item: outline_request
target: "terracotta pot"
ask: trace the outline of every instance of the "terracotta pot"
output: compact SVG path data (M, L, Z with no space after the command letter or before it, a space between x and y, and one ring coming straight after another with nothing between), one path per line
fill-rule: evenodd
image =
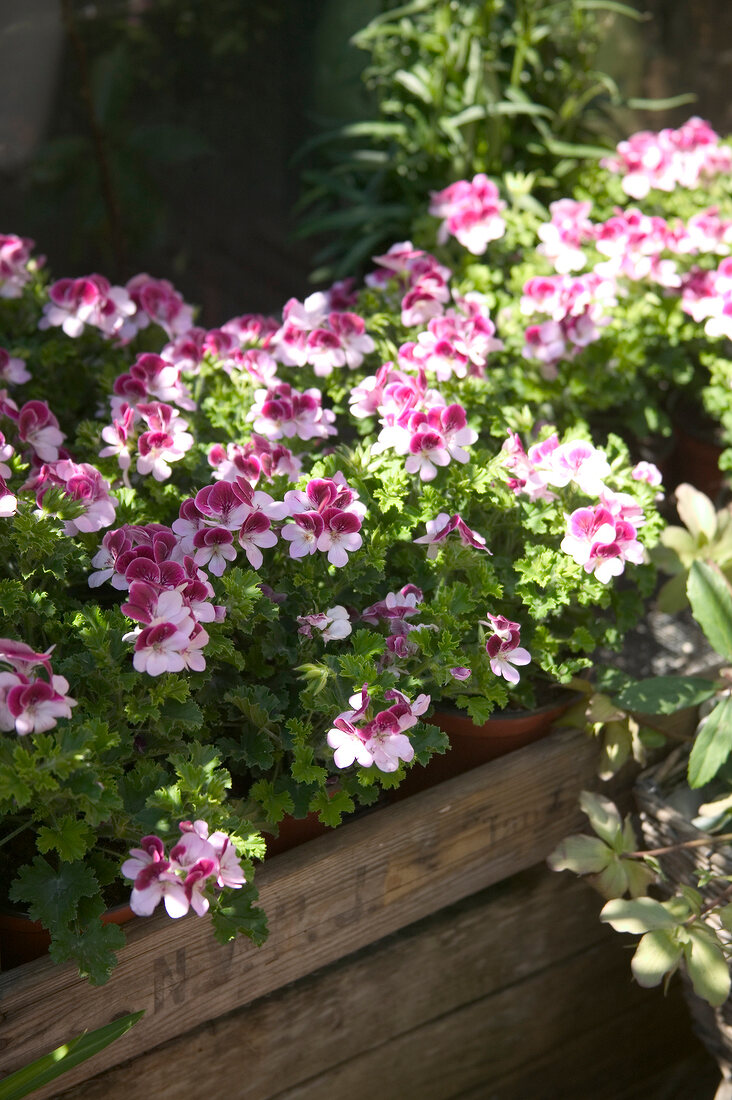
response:
M683 482L688 482L713 500L724 484L724 474L719 468L719 461L724 448L714 440L714 426L704 435L700 429L683 426L678 422L674 422L675 447L671 457L670 467L664 472L670 474L667 484L670 489Z
M533 743L548 735L554 722L577 700L576 694L568 692L566 697L560 701L531 711L516 712L504 711L492 716L483 726L477 726L461 711L436 711L428 720L449 735L450 747L444 755L434 755L426 767L413 767L393 796L397 799L418 792Z
M6 971L44 956L48 951L50 943L50 935L42 925L21 914L5 912L0 912L0 970ZM100 918L103 924L115 924L120 925L134 919L135 915L128 904L114 907L106 911Z
M303 818L295 818L288 815L282 819L278 827L279 831L277 837L265 833L267 858L292 849L330 831L330 827L321 823L317 812L310 812Z

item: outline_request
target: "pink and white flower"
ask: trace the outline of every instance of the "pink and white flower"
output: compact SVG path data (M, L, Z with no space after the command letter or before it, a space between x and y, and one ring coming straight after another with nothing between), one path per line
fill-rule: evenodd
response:
M87 325L99 329L103 334L128 339L135 335L137 327L133 319L137 308L124 288L110 285L109 281L101 275L93 274L79 279L61 279L51 285L48 291L50 302L43 306L43 315L38 326L41 330L60 326L69 337L78 337Z
M510 684L519 683L520 675L515 666L523 666L531 662L531 656L527 650L520 645L520 625L501 616L495 616L488 612L488 621L482 621L482 625L488 626L494 631L486 640L485 646L493 673L506 679Z
M485 252L489 242L504 236L505 224L500 212L505 209L505 203L500 200L497 186L482 173L473 177L472 181L461 180L438 192L432 192L429 213L444 219L438 231L437 243L443 243L452 235L475 256Z

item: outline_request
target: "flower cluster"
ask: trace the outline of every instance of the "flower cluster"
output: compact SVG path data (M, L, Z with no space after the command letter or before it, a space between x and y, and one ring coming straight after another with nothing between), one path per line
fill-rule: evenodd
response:
M588 260L582 246L592 242L595 236L595 227L589 217L592 205L590 201L578 201L571 199L561 199L550 204L549 209L551 217L550 222L544 223L538 227L537 233L542 243L537 247L537 253L544 256L559 274L565 275L583 268Z
M193 326L193 308L186 304L180 294L168 280L152 278L146 273L140 273L129 280L125 288L136 309L134 317L136 327L138 331L148 327L151 322L160 326L167 334L170 340L187 333Z
M30 265L32 263L31 254L35 241L12 234L0 234L0 298L17 298L21 296L25 287L31 278Z
M525 332L522 354L526 359L538 359L542 365L542 372L545 378L556 378L556 364L566 358L572 358L581 349L599 338L601 327L611 321L605 312L606 307L616 303L614 282L594 273L573 277L562 275L533 277L524 285L520 311L525 314L543 313L548 315L548 320L528 326Z
M404 732L416 725L419 717L425 713L430 703L430 695L419 695L412 704L405 695L395 689L386 690L384 699L395 701L390 707L377 713L370 720L365 719L371 702L368 690L368 684L364 684L362 690L349 699L352 709L341 712L336 718L327 735L328 744L334 749L334 762L338 768L346 768L356 762L363 767L375 766L384 773L396 771L401 760L409 762L414 758L414 747Z
M621 185L626 194L637 200L645 198L651 189L672 192L678 187L694 188L715 175L732 171L732 150L719 144L719 137L705 121L693 116L679 129L664 129L659 132L640 131L618 144L616 155L604 159L599 163L610 171L622 176Z
M693 270L683 282L681 308L697 322L703 322L705 333L714 338L721 337L732 338L732 257L721 261L717 269L710 271Z
M67 694L69 683L64 677L53 673L50 662L50 652L36 653L29 645L9 639L0 639L0 662L10 666L13 671L0 671L0 731L14 731L20 735L45 732L55 727L59 718L72 718L71 709L77 702ZM47 676L31 674L40 665Z
M502 677L514 685L519 682L520 676L515 666L521 667L531 662L531 656L527 650L520 645L520 626L501 615L497 616L487 613L487 621L481 621L481 625L489 627L493 632L486 640L485 646L489 659L491 668L495 675Z
M225 833L219 831L209 834L208 824L202 820L180 822L181 837L166 856L163 840L154 834L142 838L141 847L130 849L130 858L123 863L121 869L122 875L134 882L129 905L137 916L150 916L162 899L169 916L175 919L185 916L191 908L199 916L203 916L209 911L211 890L240 889L246 881L236 850L230 837Z
M192 308L184 303L182 298L169 281L155 279L144 272L129 280L126 287L114 286L101 274L92 274L75 279L67 278L56 281L48 288L49 302L44 306L39 328L43 330L58 327L69 337L79 337L87 327L96 329L107 337L128 341L152 322L159 325L171 340L184 334L192 327Z
M322 405L322 392L316 387L311 387L301 394L288 383L278 382L267 389L255 390L255 401L247 418L252 421L255 432L272 441L296 437L306 441L316 438L326 438L337 434L334 424L335 416L333 412Z
M271 336L271 347L278 360L285 365L296 366L311 365L317 377L327 377L336 368L346 366L352 370L360 366L365 355L374 350L374 341L366 331L364 319L342 306L351 304L351 296L336 289L329 292L316 292L301 302L293 298L284 306L282 326Z
M489 242L501 238L505 231L505 223L500 214L506 204L500 200L498 190L494 182L481 173L473 177L472 181L461 180L438 192L432 192L429 213L439 218L444 219L438 231L438 242L443 243L450 235L475 255L480 255L485 252Z
M383 388L379 387L378 379L374 379L370 393L373 397L378 389L381 432L370 450L376 455L392 449L398 455L407 456L404 469L411 474L419 474L422 481L432 481L436 476L438 467L447 466L452 459L461 463L468 462L469 456L464 447L477 441L478 433L468 426L465 409L457 403L447 405L440 394L428 388L425 371L421 368L416 377L397 372L395 381L386 381L390 374L385 375ZM360 404L363 393L352 394L353 405Z
M395 243L385 254L373 258L378 270L365 277L367 286L380 288L388 285L391 280L396 280L401 294L401 323L408 327L429 323L430 319L443 314L445 305L451 299L448 284L451 274L450 270L438 262L434 256L422 250L415 249L411 241Z
M469 295L458 299L460 312L451 309L429 320L427 330L419 333L416 341L403 344L399 350L399 363L407 369L423 367L425 371L434 374L438 381L446 382L452 378L465 378L468 374L479 377L484 375L488 357L491 353L503 349L503 343L495 335L496 330L483 301L479 295Z

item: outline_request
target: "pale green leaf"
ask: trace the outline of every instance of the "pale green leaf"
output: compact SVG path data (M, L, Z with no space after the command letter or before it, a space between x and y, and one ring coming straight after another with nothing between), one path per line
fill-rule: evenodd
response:
M702 787L714 777L727 759L732 749L732 697L727 693L701 724L697 732L688 763L688 783L693 788Z
M730 994L730 972L719 942L713 932L706 927L692 926L689 930L689 940L684 951L686 965L695 993L713 1006L720 1006Z
M703 535L709 541L714 538L717 528L716 512L712 501L703 493L688 483L683 483L677 487L675 492L677 511L682 522L697 540Z
M621 817L613 803L609 800L594 792L582 791L580 796L579 803L581 809L587 815L594 830L598 836L609 844L614 845L622 832L623 824Z
M631 962L631 968L634 976L639 985L645 988L649 988L659 985L665 975L673 972L677 968L683 950L666 930L655 930L644 935L641 940Z
M634 934L639 934L649 931L675 928L678 922L659 901L646 897L642 897L630 900L615 899L608 902L601 911L600 918L602 922L610 924L616 931Z
M718 570L703 562L695 561L691 566L687 587L687 592L693 614L715 651L727 660L732 661L732 595L728 581Z
M564 839L560 843L548 857L547 861L550 868L555 871L569 870L578 874L595 873L603 871L614 854L600 838L583 835L573 835Z

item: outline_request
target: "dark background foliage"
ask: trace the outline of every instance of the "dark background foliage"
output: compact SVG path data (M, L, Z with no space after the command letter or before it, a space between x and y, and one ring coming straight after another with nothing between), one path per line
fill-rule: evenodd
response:
M212 326L239 312L276 310L290 294L303 294L321 240L297 237L295 208L308 158L292 161L305 142L330 129L374 116L374 100L360 78L370 56L347 42L383 10L396 7L391 0L163 0L6 0L0 8L0 230L34 237L56 277L100 271L118 282L141 270L172 279L192 301L202 304L202 323ZM614 120L621 132L641 125L677 124L695 110L723 131L732 129L726 74L732 52L732 10L726 0L637 0L653 17L638 23L618 16L601 47L600 67L615 78L626 97L666 97L692 89L698 102L646 118L640 113L622 113ZM505 6L524 14L541 5L539 0L513 0ZM454 4L456 21L477 4ZM425 187L451 183L452 178L425 178Z

